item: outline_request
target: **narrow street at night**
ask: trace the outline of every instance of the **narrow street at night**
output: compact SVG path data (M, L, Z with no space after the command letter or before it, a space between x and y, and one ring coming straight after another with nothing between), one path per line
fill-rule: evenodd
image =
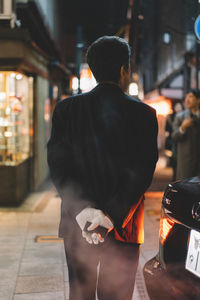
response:
M0 300L200 300L200 0L40 0L0 0Z
M62 240L57 237L60 209L60 199L49 181L44 187L44 189L30 195L19 208L0 208L0 242L1 246L0 253L0 299L5 300L68 300L68 277L63 244ZM159 223L161 202L163 190L171 177L171 172L168 168L164 168L158 163L153 182L149 190L146 194L145 207L145 242L141 249L140 262L136 278L136 282L133 300L149 300L144 282L142 269L145 262L157 254L158 250L158 241Z

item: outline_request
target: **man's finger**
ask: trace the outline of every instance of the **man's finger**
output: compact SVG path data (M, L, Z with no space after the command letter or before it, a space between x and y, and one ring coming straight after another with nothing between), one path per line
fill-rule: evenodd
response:
M91 231L97 228L100 224L96 222L92 222L92 224L86 229L89 231Z
M90 237L86 237L86 241L90 244L94 243L93 242L91 238Z
M108 229L112 228L113 226L113 224L110 219L106 216L105 216L104 220L104 224L102 224L102 226Z
M86 231L82 231L82 235L84 239L85 238L88 243L91 244L93 243L93 241L90 234L89 235Z
M87 234L86 232L87 231L82 231L82 235L85 239Z
M93 233L91 236L94 244L98 244L99 242L99 235L97 233Z

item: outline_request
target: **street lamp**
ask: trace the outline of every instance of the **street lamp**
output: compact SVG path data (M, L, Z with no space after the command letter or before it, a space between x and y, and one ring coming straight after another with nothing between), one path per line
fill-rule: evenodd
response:
M132 96L138 96L138 91L139 93L138 88L138 87L137 83L132 82L131 84L130 82L129 89L129 94Z

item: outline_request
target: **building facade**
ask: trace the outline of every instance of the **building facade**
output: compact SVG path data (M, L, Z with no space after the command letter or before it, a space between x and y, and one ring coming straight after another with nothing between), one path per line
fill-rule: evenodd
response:
M198 0L184 0L186 1L179 0L175 1L169 0L166 6L166 2L161 0L154 0L150 1L144 0L134 0L133 10L135 5L138 12L135 18L134 22L137 23L137 32L134 32L138 44L135 56L136 71L139 72L140 77L144 90L145 95L156 88L162 87L169 84L169 77L174 78L174 74L184 74L185 62L191 69L191 60L196 54L196 48L197 40L194 31L194 23L200 11L200 4ZM194 82L186 83L183 79L182 87L195 85L194 79L192 77L188 79Z
M133 27L137 28L133 31L134 37L132 46L135 51L133 58L133 71L137 74L138 82L141 92L145 101L157 109L160 131L160 149L163 149L165 140L164 133L166 115L172 111L173 107L176 102L183 102L186 91L190 88L200 88L199 63L200 59L198 42L194 30L195 21L200 12L200 0L180 0L172 1L154 0L150 1L146 0L134 0L133 5Z
M0 199L0 205L18 205L30 191L36 191L48 176L48 168L46 158L46 145L50 132L50 124L52 105L62 93L62 88L68 80L70 73L63 64L63 55L59 45L62 37L62 28L59 18L59 1L53 0L42 1L24 0L1 0L0 3L0 176L1 180Z

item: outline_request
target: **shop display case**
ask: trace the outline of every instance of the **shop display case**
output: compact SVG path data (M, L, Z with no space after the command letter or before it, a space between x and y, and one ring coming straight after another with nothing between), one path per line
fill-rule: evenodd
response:
M28 189L29 182L25 177L30 175L28 171L30 167L28 162L32 155L33 120L33 78L17 72L13 72L1 71L0 74L0 175L1 179L0 204L4 204L6 205L18 203ZM25 183L20 181L24 177ZM16 189L16 196L15 194L13 189ZM6 189L10 189L10 197L8 190Z

